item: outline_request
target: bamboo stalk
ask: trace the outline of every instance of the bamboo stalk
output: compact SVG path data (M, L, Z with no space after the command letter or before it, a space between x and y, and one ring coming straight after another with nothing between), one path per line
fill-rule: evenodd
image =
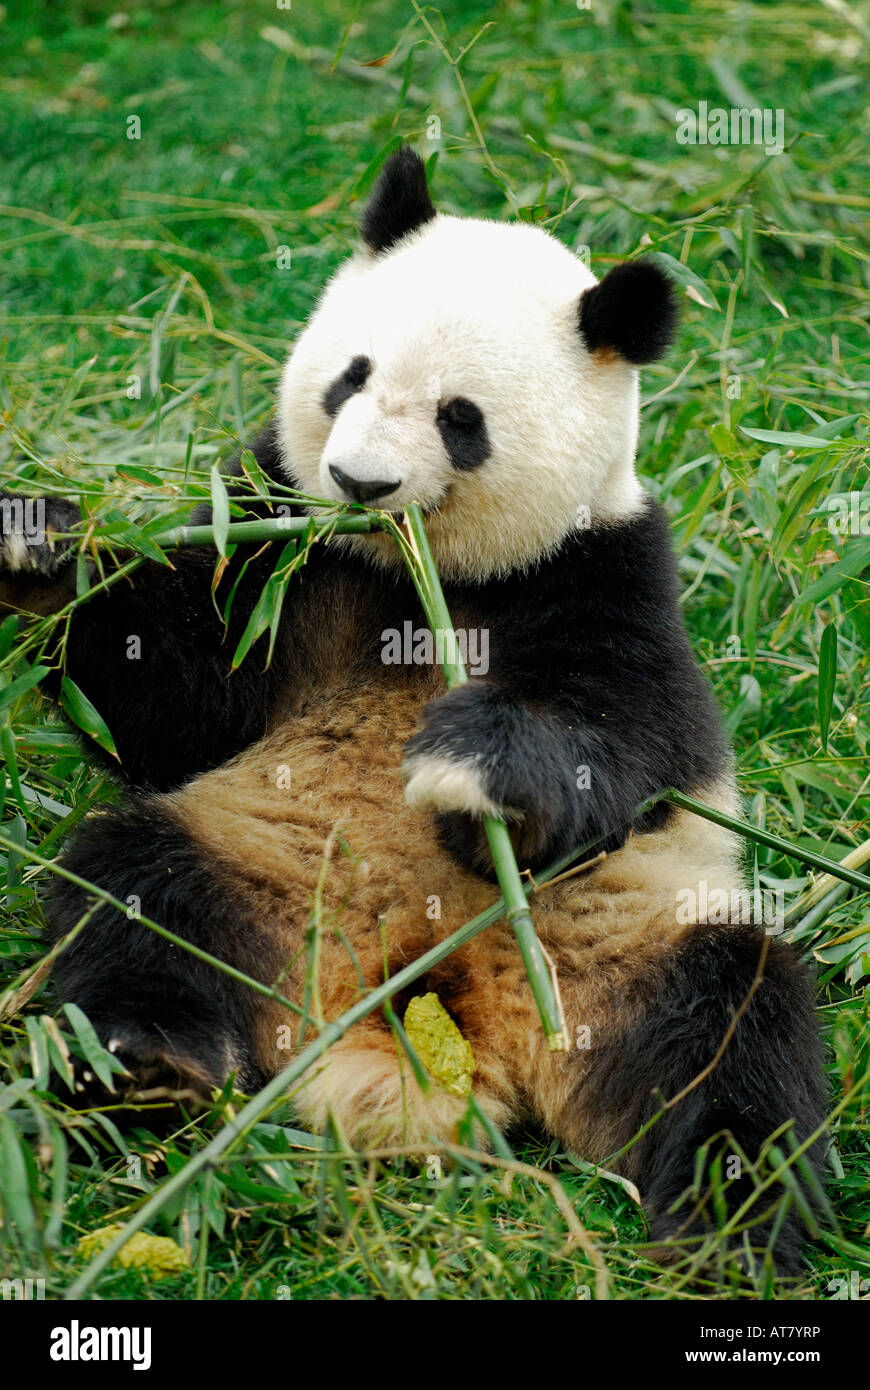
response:
M548 1043L550 1051L567 1051L570 1044L564 1017L553 981L532 921L506 823L500 819L485 815L483 823L506 908L505 915L515 934ZM468 676L459 654L451 619L427 537L420 506L413 502L405 511L405 523L415 564L408 564L433 636L439 631L444 634L443 643L445 654L442 666L448 690L467 683Z
M346 513L331 515L281 517L231 522L227 529L226 538L228 543L261 543L273 540L284 541L305 535L313 525L315 534L319 535L325 532L344 534L356 534L389 529L389 522L377 513ZM149 538L158 546L171 549L189 545L214 545L214 530L211 524L176 526Z

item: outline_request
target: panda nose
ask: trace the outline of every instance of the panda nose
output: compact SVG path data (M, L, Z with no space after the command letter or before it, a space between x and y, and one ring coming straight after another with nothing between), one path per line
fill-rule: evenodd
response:
M401 486L401 480L397 481L360 479L354 478L337 465L330 465L329 470L332 477L336 483L353 501L364 504L388 495L396 491Z

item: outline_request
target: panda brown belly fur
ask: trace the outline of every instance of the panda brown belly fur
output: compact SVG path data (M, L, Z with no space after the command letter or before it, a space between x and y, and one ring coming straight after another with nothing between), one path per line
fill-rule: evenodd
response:
M210 861L217 861L248 916L267 935L282 973L281 991L301 1003L306 965L306 938L316 898L320 903L320 955L313 1009L333 1020L361 996L359 972L368 990L393 973L492 904L498 889L458 866L438 844L432 818L410 809L403 799L399 770L402 746L418 721L422 703L439 689L437 676L418 671L404 686L344 688L303 708L232 762L157 800ZM489 928L421 980L411 993L434 990L475 1050L475 1099L501 1127L529 1116L590 1157L602 1159L624 1140L625 1117L611 1110L594 1087L585 1104L583 1078L604 1041L624 1032L647 999L660 963L687 930L677 922L676 893L701 878L728 891L740 883L728 834L680 812L666 829L635 837L597 868L542 891L533 908L538 934L557 967L570 1035L589 1045L564 1057L548 1054L513 934L505 922ZM318 1064L295 1099L302 1119L321 1128L330 1108L355 1142L392 1143L451 1138L465 1103L434 1086L426 1097L419 1091L381 1014L360 1021ZM264 1001L256 1010L254 1053L264 1073L273 1074L288 1062L287 1024L297 1037L298 1021L276 1001ZM731 805L727 788L721 788L719 804Z

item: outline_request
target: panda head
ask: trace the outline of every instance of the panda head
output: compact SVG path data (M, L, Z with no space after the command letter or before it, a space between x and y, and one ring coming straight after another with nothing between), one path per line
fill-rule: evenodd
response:
M644 495L633 469L638 427L638 367L662 355L673 332L677 310L671 284L652 261L618 264L599 281L577 257L541 227L437 214L431 201L422 160L405 146L387 160L362 218L363 247L333 277L285 366L280 393L277 428L285 465L296 486L314 496L399 511L412 500L423 506L435 559L446 578L480 578L527 566L554 550L573 528L617 522L638 512ZM389 536L374 534L353 541L386 562L398 555Z

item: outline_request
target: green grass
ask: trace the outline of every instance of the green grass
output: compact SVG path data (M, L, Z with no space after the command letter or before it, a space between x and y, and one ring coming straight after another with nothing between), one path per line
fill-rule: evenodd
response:
M672 516L691 632L733 732L748 819L799 846L839 859L868 837L870 498L856 534L837 536L828 525L832 497L867 491L868 283L865 122L870 5L860 0L836 11L800 0L784 5L655 4L444 3L441 12L391 0L276 6L248 3L131 6L122 28L107 23L121 3L9 3L0 27L1 475L26 491L83 492L102 525L111 507L134 517L169 511L204 487L207 471L268 414L283 356L328 274L352 244L359 202L385 149L401 136L438 155L434 194L444 210L540 219L573 247L589 246L595 270L645 245L670 258L690 290L678 350L645 376L640 472ZM372 1298L576 1298L595 1291L596 1269L554 1199L556 1177L606 1267L612 1298L758 1297L724 1256L717 1278L698 1279L692 1260L666 1275L646 1260L641 1212L621 1184L584 1170L538 1134L509 1136L522 1173L466 1158L434 1180L415 1162L373 1164L299 1135L286 1102L219 1164L166 1206L152 1232L172 1236L191 1254L191 1270L160 1281L112 1266L96 1282L103 1298ZM78 1115L44 1096L46 1016L56 1007L49 982L35 975L0 1030L8 1083L0 1092L0 1183L4 1196L0 1274L44 1276L49 1297L80 1273L79 1236L125 1218L222 1125L226 1105L159 1140L146 1126L121 1134L109 1110ZM820 967L819 1001L838 1127L827 1192L836 1220L810 1242L806 1278L776 1296L829 1298L829 1281L858 1268L870 1213L867 895L851 894L797 930ZM69 826L115 791L32 691L0 706L7 777L2 832L20 850L0 853L7 894L0 940L0 992L43 959L39 897L49 875L27 855L56 856ZM784 108L787 152L769 159L759 147L679 146L674 112L703 102ZM807 881L797 861L760 848L748 861L764 887L782 887L791 906ZM20 674L36 650L8 627L0 629L1 680ZM140 116L141 140L126 139L128 116ZM843 556L857 557L846 579L833 568Z

